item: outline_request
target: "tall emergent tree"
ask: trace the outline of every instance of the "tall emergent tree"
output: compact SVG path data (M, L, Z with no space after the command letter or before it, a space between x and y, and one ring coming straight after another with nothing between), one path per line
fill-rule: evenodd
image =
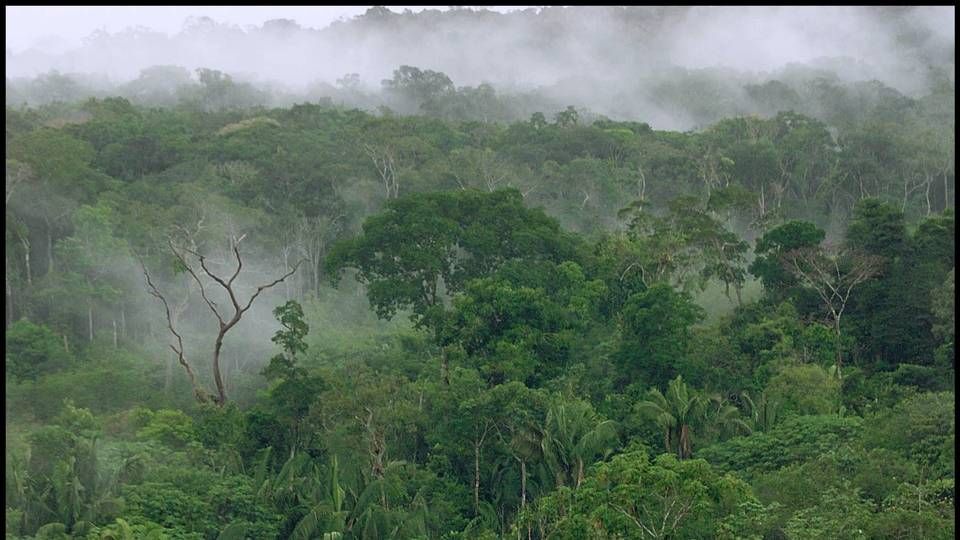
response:
M819 246L793 249L784 254L781 259L784 268L804 285L815 290L828 312L832 322L835 334L835 362L837 378L841 378L842 360L841 319L852 294L853 289L879 272L883 261L881 257L864 253L854 249L842 248L833 250Z
M327 260L328 272L336 282L345 268L355 268L358 281L368 284L368 299L380 318L391 318L400 310L409 309L416 327L431 330L437 343L441 343L443 326L446 319L445 298L464 289L468 281L490 275L506 262L512 260L564 262L577 259L577 238L562 231L559 224L541 211L525 208L521 194L513 189L484 193L476 191L443 192L409 195L388 201L384 212L366 219L360 237L337 243L332 249ZM446 356L442 354L443 372L447 373Z

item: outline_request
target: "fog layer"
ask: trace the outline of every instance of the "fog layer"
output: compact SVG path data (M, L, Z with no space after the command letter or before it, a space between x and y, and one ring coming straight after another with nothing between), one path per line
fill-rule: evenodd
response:
M571 83L575 81L594 89L603 84L626 90L667 66L695 69L722 67L753 74L778 70L792 63L840 65L845 75L860 80L878 79L904 93L913 94L925 90L928 65L945 66L953 74L955 34L954 7L674 7L581 7L530 9L505 13L459 9L396 13L384 8L371 8L366 14L319 29L302 27L297 21L277 19L246 29L205 18L190 18L174 36L140 26L118 33L96 32L81 47L53 54L34 48L16 54L7 49L6 77L35 76L50 70L104 74L122 82L136 77L142 69L155 65L177 65L192 69L204 67L302 88L317 80L333 82L347 73L358 73L363 81L375 86L401 64L444 72L459 86L490 82L498 87L523 89L566 82L570 92L585 92Z

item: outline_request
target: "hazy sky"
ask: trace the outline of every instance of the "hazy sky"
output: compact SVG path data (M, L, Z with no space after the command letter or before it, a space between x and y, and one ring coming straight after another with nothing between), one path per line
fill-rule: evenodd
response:
M169 34L175 34L181 29L185 20L191 16L208 16L218 22L241 26L260 25L267 20L284 18L296 20L301 26L319 29L342 17L349 18L364 13L370 6L116 6L5 6L6 48L17 54L33 45L49 52L57 52L80 45L83 39L98 29L113 33L129 27L142 26ZM391 10L397 12L409 9L416 12L427 8L446 10L441 6L388 6ZM500 11L524 9L528 6L483 6L488 9Z

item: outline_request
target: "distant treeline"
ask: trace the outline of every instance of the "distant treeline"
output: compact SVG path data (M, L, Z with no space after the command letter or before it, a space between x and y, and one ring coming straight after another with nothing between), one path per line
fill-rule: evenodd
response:
M873 119L897 123L915 114L939 115L946 121L953 122L954 83L944 70L930 68L931 89L922 96L909 97L877 80L849 82L830 70L793 66L782 71L777 78L765 78L717 68L691 70L674 67L653 76L638 78L625 86L607 87L601 84L565 82L529 90L502 90L487 82L476 86L457 86L445 73L404 65L393 71L393 77L373 86L355 73L347 73L333 84L319 80L298 91L276 82L250 81L213 69L202 68L191 72L184 67L167 65L145 68L136 79L120 84L100 75L52 71L34 78L6 78L6 106L11 107L31 107L121 95L135 105L210 112L261 107L288 107L303 102L373 111L389 111L458 121L509 122L525 120L538 111L561 111L572 104L583 119L608 118L646 122L657 128L680 129L701 128L732 116L749 115L773 116L780 111L796 111L835 126L848 126ZM587 97L584 84L591 88Z

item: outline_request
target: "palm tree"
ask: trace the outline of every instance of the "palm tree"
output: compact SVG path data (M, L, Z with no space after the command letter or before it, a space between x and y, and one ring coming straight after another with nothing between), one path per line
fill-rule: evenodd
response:
M642 416L654 420L664 433L664 447L666 452L675 452L680 460L690 457L692 453L693 428L702 422L707 412L708 399L696 390L690 389L680 375L669 383L666 396L654 387L647 392L647 399L638 403L635 410Z
M602 419L587 402L580 400L566 401L557 401L548 409L543 438L541 444L543 454L555 477L557 486L570 485L579 486L583 480L585 465L607 456L613 449L618 440L618 436L615 422Z
M510 452L520 465L521 487L521 500L520 511L525 510L528 490L527 487L527 466L530 462L542 459L543 455L543 450L540 443L545 436L534 425L523 425L514 431L508 445Z
M346 520L348 513L343 509L344 503L345 490L341 487L339 477L339 466L338 457L333 455L331 462L329 483L325 486L319 481L313 483L314 491L309 511L298 521L291 535L291 539L312 539L319 530L324 540L335 540L341 538L346 527ZM314 474L314 478L319 480L319 474Z
M703 420L705 432L709 430L711 441L714 437L721 438L743 434L748 434L752 432L751 424L745 421L740 415L740 410L725 397L719 394L713 394L705 395L706 403Z
M761 431L766 431L772 428L775 424L778 418L780 403L775 400L771 400L764 390L755 402L746 391L741 394L746 407L754 430Z

